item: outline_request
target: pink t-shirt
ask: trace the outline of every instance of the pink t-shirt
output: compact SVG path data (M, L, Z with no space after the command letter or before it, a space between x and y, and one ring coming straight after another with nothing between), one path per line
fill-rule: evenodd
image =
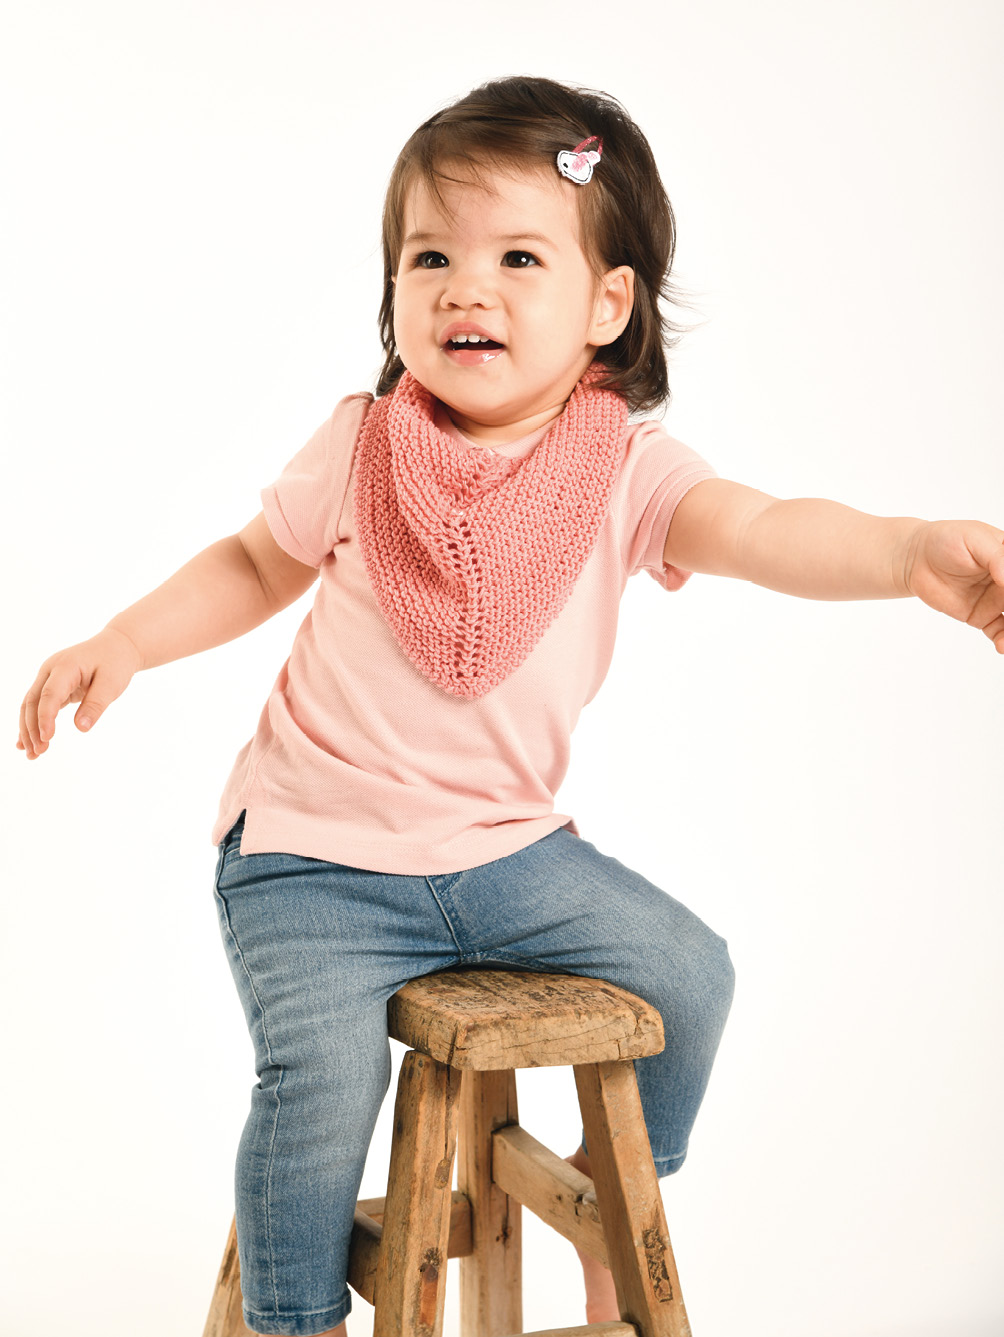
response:
M568 769L571 735L581 710L594 697L606 676L613 654L619 605L628 577L643 569L669 591L681 588L691 573L666 565L661 555L676 504L695 483L717 474L703 459L653 420L629 424L627 446L607 517L569 598L527 658L497 688L480 698L457 698L427 679L400 648L371 590L355 532L352 507L354 445L372 397L366 393L347 396L261 495L265 517L276 542L298 561L321 569L313 600L263 709L255 735L239 752L223 793L211 840L217 845L245 808L241 853L286 852L385 873L433 876L467 869L511 854L563 826L580 836L572 817L554 811L554 796ZM494 450L508 457L526 457L543 438L550 425ZM437 425L471 450L488 449L463 437L437 400Z

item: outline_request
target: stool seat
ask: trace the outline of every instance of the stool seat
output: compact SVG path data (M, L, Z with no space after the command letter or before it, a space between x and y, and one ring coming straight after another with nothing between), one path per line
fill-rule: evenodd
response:
M549 974L498 969L447 969L408 981L388 1002L388 1033L395 1039L454 1068L485 1071L630 1060L660 1053L665 1044L660 1012L636 996L604 980L568 974Z

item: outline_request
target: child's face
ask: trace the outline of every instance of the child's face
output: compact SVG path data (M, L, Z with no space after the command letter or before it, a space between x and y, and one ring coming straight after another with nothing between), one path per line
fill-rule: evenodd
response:
M588 189L562 179L556 169L552 179L538 172L498 177L496 198L472 184L443 183L449 212L442 214L422 181L409 191L404 220L404 243L395 283L394 331L399 354L408 371L452 410L459 424L503 427L547 414L556 417L599 347L614 341L627 323L633 299L633 270L623 265L597 281L580 246L575 190ZM449 326L471 321L504 346L502 351L455 354L444 338Z

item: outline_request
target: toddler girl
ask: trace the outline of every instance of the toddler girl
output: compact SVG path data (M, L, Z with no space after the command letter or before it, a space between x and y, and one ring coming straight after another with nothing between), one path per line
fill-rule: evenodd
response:
M672 896L582 838L571 816L553 811L578 713L602 685L613 651L619 601L629 577L642 570L673 592L695 571L725 575L817 600L915 597L981 631L1004 653L1004 531L980 522L877 518L822 499L781 500L724 478L648 415L669 399L665 351L674 328L663 313L675 243L674 217L647 141L615 99L538 78L507 78L485 84L418 127L392 169L383 216L385 283L379 323L385 356L375 393L348 394L262 495L263 509L241 532L218 541L91 639L46 659L21 706L19 745L32 760L47 750L62 705L78 700L77 728L90 728L137 672L239 637L320 583L251 738L235 760L211 835L218 849L214 896L223 940L255 1048L258 1081L236 1155L235 1208L246 1326L262 1334L345 1334L347 1252L365 1157L391 1074L385 1004L408 979L456 965L574 973L603 978L648 1000L664 1018L665 1051L635 1064L656 1171L663 1177L680 1169L731 1003L734 976L725 941ZM588 1322L618 1318L609 1272L585 1258ZM585 1142L568 1159L589 1174Z

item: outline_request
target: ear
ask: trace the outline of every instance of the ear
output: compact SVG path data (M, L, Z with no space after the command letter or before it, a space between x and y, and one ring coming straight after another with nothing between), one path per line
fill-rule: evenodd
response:
M592 318L587 337L587 343L600 347L610 344L622 333L630 318L634 302L634 270L629 266L623 265L607 272L600 281L600 289L594 305Z

